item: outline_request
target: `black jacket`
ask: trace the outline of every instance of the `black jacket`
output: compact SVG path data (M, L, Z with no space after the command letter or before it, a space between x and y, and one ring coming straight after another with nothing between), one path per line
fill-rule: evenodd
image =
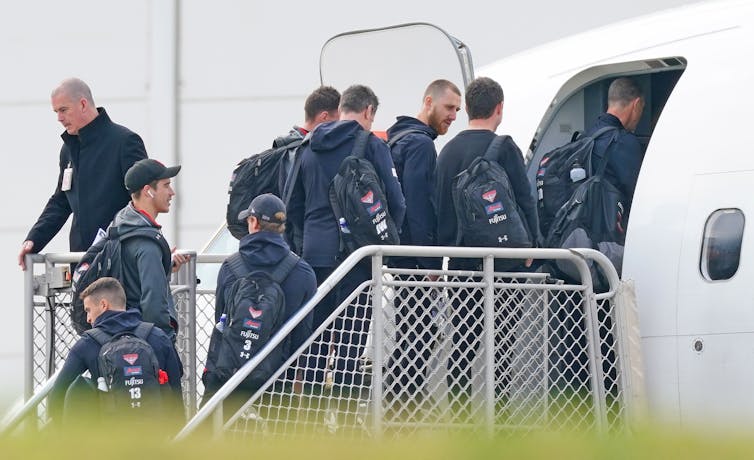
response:
M611 114L605 113L600 116L595 124L586 134L589 135L606 126L612 126L618 128L617 136L610 150L605 171L605 178L623 193L627 201L627 211L630 210L633 195L643 159L644 152L636 136L625 129L619 119ZM607 150L608 144L612 136L611 133L606 133L595 140L593 153L594 157L592 164L595 172Z
M239 252L249 272L258 271L270 272L291 252L282 235L265 231L244 236L239 243ZM311 266L301 259L281 284L285 297L284 322L291 318L315 294L317 287L316 278ZM292 332L285 340L260 366L266 366L271 373L275 370L311 335L313 326L313 316L311 312ZM215 324L219 321L225 307L225 292L237 279L226 262L222 264L218 275L215 299ZM217 329L213 329L207 358L206 373L213 374L217 360L217 350L222 337ZM218 385L225 382L217 382Z
M418 130L400 138L391 148L391 153L406 202L406 213L401 232L401 245L436 246L436 215L433 200L437 154L434 142L438 135L434 129L414 117L400 116L394 125L387 130L388 141L398 134L407 130ZM391 258L391 265L409 268L441 268L442 258L397 258Z
M330 184L342 161L351 154L357 134L363 129L357 121L348 121L325 122L312 131L310 143L301 150L301 165L288 208L288 217L292 224L304 228L304 233L302 257L314 267L334 267L338 265L339 245L339 227L331 207L329 197ZM398 228L402 227L405 211L405 201L395 173L389 150L385 142L372 135L369 138L364 157L373 164L377 174L383 183L390 214Z
M496 134L488 130L475 129L463 131L445 145L438 157L437 166L437 181L436 192L438 245L455 247L458 229L457 215L452 197L453 179L468 167L474 159L484 155ZM536 239L538 226L536 203L527 179L521 151L512 139L508 138L496 159L508 175L516 201L530 230ZM453 269L473 269L477 262L471 265L467 264L465 259L458 259L459 265L451 264Z
M33 252L40 252L61 229L72 212L73 218L69 239L70 251L86 251L92 244L99 228L105 229L117 211L127 204L130 198L124 184L125 172L137 161L147 157L143 141L137 134L122 126L112 122L103 108L98 108L99 114L92 122L81 128L76 137L63 132L61 136L64 142L60 152L59 165L60 170L56 188L39 218L25 238L34 242ZM70 166L74 170L71 190L65 192L61 190L63 171Z
M83 335L71 349L60 373L55 383L48 399L51 418L55 421L61 420L66 391L72 382L80 375L87 370L91 373L92 380L96 382L99 376L98 361L98 355L101 347L97 341L88 335ZM155 326L151 331L147 341L154 351L161 369L168 373L168 383L173 391L176 398L181 398L181 380L183 373L182 365L173 345L165 333ZM142 322L137 310L117 311L110 310L102 313L95 321L93 327L98 327L108 334L113 335L125 331L132 331Z

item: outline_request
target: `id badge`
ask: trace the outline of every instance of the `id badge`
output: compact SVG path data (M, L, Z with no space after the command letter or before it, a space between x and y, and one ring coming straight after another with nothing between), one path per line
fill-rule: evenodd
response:
M65 170L64 168L61 187L61 191L70 191L72 184L73 168L69 166Z

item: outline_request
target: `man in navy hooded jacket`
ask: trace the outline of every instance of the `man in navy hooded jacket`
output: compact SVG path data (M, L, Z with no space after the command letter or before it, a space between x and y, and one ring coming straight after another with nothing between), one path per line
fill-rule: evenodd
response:
M126 296L122 285L114 278L104 277L93 282L82 294L88 321L94 328L98 328L112 337L121 332L132 331L141 323L141 315L137 309L126 309ZM97 382L99 375L98 357L101 346L90 334L84 334L71 349L49 396L49 407L51 419L57 423L63 418L64 404L68 390L79 391L88 386L81 383L73 383L87 370L91 373L91 382ZM147 343L152 347L160 368L168 377L167 384L172 391L174 408L182 408L181 391L182 365L170 338L160 329L154 326L147 337Z
M406 201L406 214L401 233L401 245L433 246L437 244L436 231L436 214L433 200L437 154L434 142L438 135L444 135L456 118L456 113L460 110L461 94L457 86L448 80L438 79L429 84L423 96L421 109L416 118L408 116L399 116L395 124L388 129L388 143ZM421 394L432 344L430 329L432 301L432 288L426 289L395 287L397 343L392 358L389 381L399 386L389 388L388 392L415 397ZM391 266L410 269L441 269L443 258L395 257L390 259ZM436 280L437 276L432 275L428 279Z
M304 232L302 257L313 267L320 285L341 262L339 226L330 204L329 195L330 184L342 161L352 152L357 134L363 130L371 130L378 104L378 99L371 89L362 85L353 85L342 93L340 103L340 121L321 123L311 134L310 141L301 154L301 165L288 208L289 219L296 225L302 225ZM385 188L389 212L398 228L402 227L406 206L389 150L385 142L370 134L364 157L372 163ZM340 302L362 282L370 277L369 266L365 264L356 266L338 286L337 293L327 298L315 308L314 328L323 322Z
M239 253L249 273L257 271L270 273L292 253L284 238L286 215L284 203L273 194L263 194L253 199L247 210L241 212L238 220L247 222L249 233L239 241ZM310 313L294 328L289 337L266 358L257 368L263 371L251 382L246 382L237 389L225 409L237 409L259 388L280 365L308 339L312 332L312 314ZM299 259L280 285L285 296L285 309L281 325L294 316L315 293L317 288L315 275L311 267L303 260ZM216 327L212 333L205 370L202 378L205 388L202 405L225 383L230 376L224 374L216 367L222 335ZM217 278L215 313L215 321L219 322L226 309L226 295L237 278L226 259L221 267ZM228 411L224 413L226 417L232 416L234 412ZM260 315L260 322L266 320Z

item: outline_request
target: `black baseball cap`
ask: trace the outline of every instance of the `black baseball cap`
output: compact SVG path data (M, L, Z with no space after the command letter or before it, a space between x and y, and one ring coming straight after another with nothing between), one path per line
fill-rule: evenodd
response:
M260 195L253 199L248 208L237 215L240 222L244 222L248 217L253 216L266 222L282 224L286 222L286 211L285 206L281 199L270 193Z
M182 166L167 167L159 161L152 159L142 159L135 163L125 174L125 186L128 191L132 193L142 189L146 185L158 180L176 177Z

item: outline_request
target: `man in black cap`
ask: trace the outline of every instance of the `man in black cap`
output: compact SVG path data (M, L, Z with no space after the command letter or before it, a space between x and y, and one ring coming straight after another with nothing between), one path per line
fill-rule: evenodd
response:
M177 330L177 318L173 301L169 291L169 274L173 265L179 265L187 260L184 256L175 256L171 261L171 252L156 220L158 214L169 212L171 201L175 193L171 185L171 178L175 177L180 170L180 166L167 167L153 159L144 159L135 163L125 174L125 186L132 199L115 217L107 233L121 236L137 229L149 228L154 229L153 237L136 237L124 240L121 247L122 273L122 281L126 294L126 304L129 309L138 308L141 312L143 320L154 324L161 329L174 341Z
M314 295L317 288L316 277L311 266L291 252L284 238L286 218L286 209L283 201L273 194L263 194L254 198L247 209L238 215L239 222L247 222L249 233L239 241L239 251L228 258L222 265L218 274L216 289L215 321L221 323L221 314L226 313L229 328L234 309L232 305L227 305L226 295L239 278L240 273L264 272L280 285L284 294L284 312L267 312L261 308L250 313L256 323L250 330L242 331L243 338L247 338L244 349L248 351L247 360L264 346L266 341ZM226 405L225 417L233 415L230 408L236 409L246 401L312 333L313 314L311 313L297 325L283 343L264 360L234 394L233 405ZM204 403L231 377L233 369L221 364L228 361L221 355L231 352L225 344L220 330L216 327L211 338L206 367L202 379L205 386ZM301 380L302 374L298 373L297 380ZM247 305L236 306L245 309Z

